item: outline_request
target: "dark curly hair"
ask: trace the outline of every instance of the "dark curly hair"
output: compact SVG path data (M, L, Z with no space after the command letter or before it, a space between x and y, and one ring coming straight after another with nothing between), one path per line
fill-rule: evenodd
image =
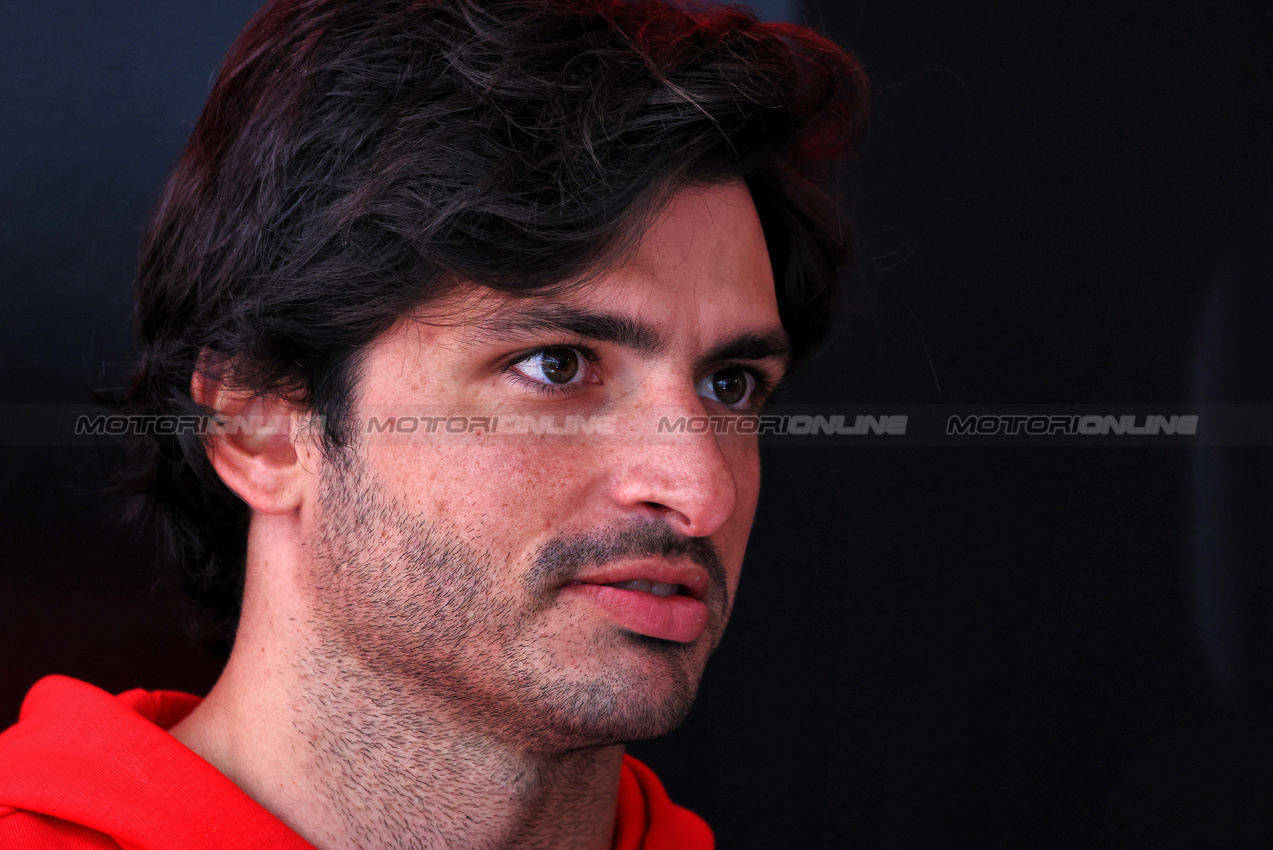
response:
M802 26L761 22L739 8L685 7L658 0L274 0L256 14L232 46L181 159L167 183L144 241L136 292L141 349L131 386L115 402L152 413L204 414L189 393L196 365L241 389L285 398L325 417L327 450L344 445L358 354L398 320L463 280L527 297L581 284L631 249L671 193L686 186L744 179L756 204L772 261L782 319L798 361L827 331L838 270L848 258L847 228L827 186L828 166L851 153L865 127L869 91L859 63L835 44ZM135 452L128 481L139 509L157 521L186 591L212 615L212 633L225 653L233 641L243 588L249 508L215 475L201 436L155 436Z

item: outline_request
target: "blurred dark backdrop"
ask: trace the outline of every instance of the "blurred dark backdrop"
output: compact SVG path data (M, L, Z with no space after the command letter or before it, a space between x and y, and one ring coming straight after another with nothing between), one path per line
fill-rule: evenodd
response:
M1244 623L1273 619L1273 609L1219 614L1194 592L1201 574L1191 495L1195 457L1182 448L771 448L765 459L765 489L731 632L710 669L693 718L671 738L633 748L657 769L675 798L706 815L725 847L982 847L1213 846L1270 834L1269 700L1244 692L1242 669L1264 665ZM861 160L843 169L863 266L835 339L792 389L792 401L905 405L962 402L1178 404L1192 398L1198 349L1229 335L1214 290L1268 288L1268 277L1228 258L1266 255L1269 230L1250 229L1273 199L1273 7L1258 2L880 3L811 1L796 13L858 53L876 86L873 126ZM0 404L84 402L89 388L118 384L131 347L129 284L144 217L197 114L219 60L257 1L6 2L0 40L0 277L5 307L0 345ZM181 601L155 580L151 542L115 524L100 488L118 456L103 448L0 447L0 727L14 720L25 688L46 673L72 674L115 692L136 686L206 691L218 667L183 635ZM1205 627L1219 616L1248 651L1221 658ZM1258 314L1241 312L1254 359L1267 355Z

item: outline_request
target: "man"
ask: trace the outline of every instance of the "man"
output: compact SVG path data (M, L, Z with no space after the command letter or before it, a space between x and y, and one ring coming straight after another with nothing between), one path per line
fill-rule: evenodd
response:
M806 29L762 24L740 12L597 0L278 0L259 12L234 45L160 204L145 244L136 297L143 350L126 404L149 415L211 414L211 428L176 428L141 451L133 485L158 520L191 592L214 612L232 648L222 677L205 700L167 692L112 695L56 676L36 684L0 750L0 847L711 847L710 829L670 801L652 772L623 753L622 742L662 735L682 721L729 616L760 486L756 438L743 427L660 435L658 420L707 415L729 422L754 413L827 328L835 273L846 252L837 209L818 187L823 166L846 154L862 130L866 82L850 56ZM580 428L500 430L500 423L546 420Z

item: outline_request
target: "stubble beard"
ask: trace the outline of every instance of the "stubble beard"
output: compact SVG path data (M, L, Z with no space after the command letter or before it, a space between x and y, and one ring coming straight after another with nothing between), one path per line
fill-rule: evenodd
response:
M638 519L596 536L555 539L542 548L514 599L496 580L508 570L510 557L478 546L479 532L416 515L391 496L356 450L350 449L325 463L320 488L321 532L312 549L312 625L320 641L309 664L338 691L361 695L379 715L433 722L439 711L472 725L472 731L506 737L529 751L556 752L662 736L681 724L691 707L706 658L719 640L729 608L723 566L707 540L677 540L664 522ZM591 631L581 659L558 658L538 640L545 614L559 602L556 590L583 566L619 557L686 553L710 573L711 626L699 641L685 646L612 629ZM568 671L566 661L580 662L586 673ZM641 663L622 664L636 652Z

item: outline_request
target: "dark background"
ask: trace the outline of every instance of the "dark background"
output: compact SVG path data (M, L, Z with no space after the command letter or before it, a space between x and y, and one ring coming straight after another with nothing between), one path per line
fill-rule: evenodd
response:
M1260 636L1273 611L1256 592L1238 606L1197 591L1230 567L1211 560L1194 515L1199 456L1183 448L858 447L770 447L764 492L731 632L712 664L692 719L669 739L637 746L678 800L705 815L725 847L988 847L1213 846L1273 833L1273 758L1259 676L1269 669ZM1196 396L1199 351L1229 337L1230 314L1245 315L1251 364L1267 353L1258 311L1217 305L1216 291L1262 292L1270 281L1257 270L1273 232L1258 227L1273 198L1273 7L1255 2L839 3L807 2L802 15L861 56L876 88L873 125L861 159L842 172L863 263L837 336L792 390L792 401L887 404L892 414L921 403L1182 403ZM220 59L256 1L6 2L0 5L0 287L0 404L74 403L119 380L131 348L129 282L145 215L192 125ZM0 447L0 727L15 719L24 690L45 673L71 674L115 692L137 686L205 692L218 669L182 632L182 605L155 579L151 542L114 523L100 487L118 457L110 449ZM1261 526L1260 482L1242 503ZM1245 580L1263 581L1257 557ZM1237 465L1268 462L1255 451Z

